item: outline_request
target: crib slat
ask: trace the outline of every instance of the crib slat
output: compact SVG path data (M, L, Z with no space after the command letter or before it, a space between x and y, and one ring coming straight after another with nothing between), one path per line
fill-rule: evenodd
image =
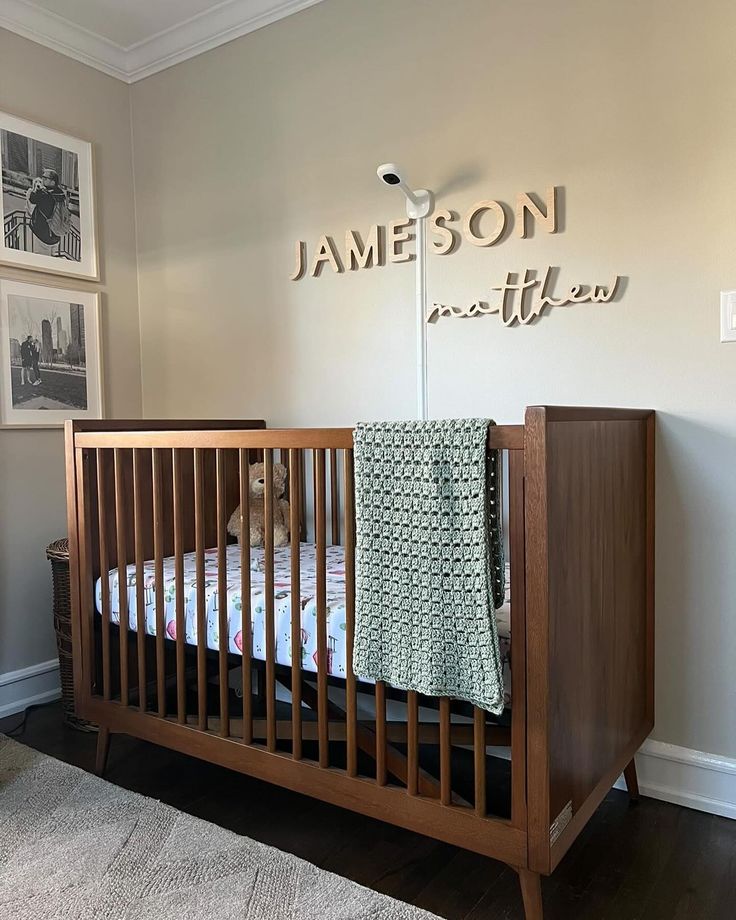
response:
M301 674L301 598L299 521L301 499L300 494L299 463L300 449L289 449L289 456L290 548L291 561L290 580L291 641L292 749L292 758L299 761L302 756Z
M146 618L144 562L145 553L143 539L144 532L143 519L142 476L141 466L143 459L141 449L133 449L133 499L135 550L135 560L137 643L137 660L139 703L141 711L145 712L147 708L146 654Z
M511 627L513 640L511 647L511 677L512 683L511 694L513 702L511 713L511 768L512 772L511 817L516 826L525 826L527 822L526 753L526 690L525 565L524 452L519 450L511 450L507 453L509 468L509 537L511 588Z
M357 703L356 682L353 666L353 654L355 623L355 532L354 499L353 456L352 450L345 450L344 455L344 524L345 544L344 548L346 599L346 693L347 771L350 776L357 776Z
M238 453L239 471L239 492L241 519L240 524L241 588L241 635L242 669L243 720L243 739L246 744L251 744L253 740L252 662L251 590L250 567L250 495L248 450L241 448Z
M165 637L165 614L163 556L163 486L160 449L153 449L152 454L153 521L154 547L155 607L156 629L155 645L156 649L156 678L158 714L163 719L166 715Z
M409 690L407 694L407 789L408 795L417 795L418 789L418 695L416 691Z
M104 459L106 452L98 448L96 452L97 480L97 493L101 590L103 698L109 701L111 697L110 629L110 610L109 555L107 543L107 498L105 489L106 473Z
M176 650L177 721L181 724L185 724L187 719L186 706L185 645L185 630L183 559L183 508L181 450L174 448L172 452L173 500L174 554L175 592Z
M81 505L77 510L78 557L80 578L79 591L79 601L82 611L80 636L83 659L79 674L75 674L78 687L86 693L92 693L95 688L95 659L94 628L93 563L91 554L92 532L94 523L89 510L92 501L91 490L91 450L76 447L74 465L77 495Z
M451 722L450 701L449 697L441 697L440 702L440 781L441 786L440 795L442 805L451 805Z
M330 497L331 519L331 537L333 545L340 545L340 539L339 491L338 486L338 450L332 447L329 452L330 456Z
M302 542L307 542L307 496L305 464L305 451L299 450L299 468L298 473L300 485L300 538Z
M316 504L317 482L317 452L314 448L311 452L312 460L312 496L314 503L313 508L314 515L316 516ZM316 517L314 522L315 530L315 544L316 542Z
M195 522L195 561L196 587L197 663L198 729L207 730L207 633L204 584L205 580L205 561L204 557L205 543L204 477L204 457L202 448L194 448L194 488Z
M326 506L325 483L325 451L321 449L314 449L314 485L316 564L317 639L318 674L317 678L318 696L319 766L325 768L329 766L329 736L327 687L328 659L326 592Z
M385 685L384 681L377 681L375 687L375 701L376 717L375 721L376 735L376 781L378 785L383 786L387 784L387 760L386 737L386 706Z
M475 811L478 816L485 817L486 813L486 745L485 730L486 714L484 710L478 707L474 707L474 737L473 742L474 764Z
M264 449L264 545L266 636L266 700L267 722L267 749L274 752L276 748L275 651L274 571L274 543L273 524L274 502L273 479L273 448Z
M228 738L230 733L229 716L228 654L229 648L227 586L227 516L226 493L226 454L224 449L218 448L216 452L217 531L218 569L218 633L219 637L218 650L220 705L220 735Z
M126 497L123 470L122 466L124 448L114 448L114 457L115 504L118 582L118 602L120 614L119 630L120 672L120 686L121 704L127 707L129 700L128 659L128 634L129 630L127 580L127 543L125 517L122 510L125 506Z

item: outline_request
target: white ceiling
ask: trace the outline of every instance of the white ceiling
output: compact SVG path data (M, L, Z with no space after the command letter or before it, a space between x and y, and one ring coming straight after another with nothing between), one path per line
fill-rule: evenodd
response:
M0 0L0 26L47 46L130 83L136 81L319 2L321 0Z
M28 0L32 6L40 7L81 28L107 39L123 49L127 49L222 4L208 0L132 0L54 0Z

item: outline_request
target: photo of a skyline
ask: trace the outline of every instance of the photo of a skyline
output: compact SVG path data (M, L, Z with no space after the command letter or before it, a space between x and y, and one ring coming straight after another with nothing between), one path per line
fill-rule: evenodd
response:
M13 407L28 410L68 409L83 410L88 408L85 324L84 308L81 304L10 295L8 299L9 359L10 364Z

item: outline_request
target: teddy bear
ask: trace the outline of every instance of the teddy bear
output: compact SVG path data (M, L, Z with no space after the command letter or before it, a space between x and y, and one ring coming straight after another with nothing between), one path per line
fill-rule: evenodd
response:
M265 518L265 477L264 463L249 464L250 546L264 546ZM288 500L283 498L287 474L285 466L279 463L273 463L273 522L274 546L286 545L289 541L289 528L290 512ZM236 537L240 544L241 532L241 511L239 505L231 516L227 526L228 533Z

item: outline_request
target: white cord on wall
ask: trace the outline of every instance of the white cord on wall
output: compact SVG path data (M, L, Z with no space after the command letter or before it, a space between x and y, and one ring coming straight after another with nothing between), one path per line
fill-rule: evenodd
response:
M426 248L426 217L416 219L416 331L417 395L417 416L419 420L428 420L428 384L427 361L427 301Z
M416 315L416 354L417 416L419 420L426 420L428 416L427 329L427 284L426 261L427 254L426 235L426 222L434 208L434 195L426 189L412 189L405 180L399 167L392 163L386 163L378 167L377 174L381 181L390 186L397 186L406 196L406 215L416 223L416 289L415 293Z

